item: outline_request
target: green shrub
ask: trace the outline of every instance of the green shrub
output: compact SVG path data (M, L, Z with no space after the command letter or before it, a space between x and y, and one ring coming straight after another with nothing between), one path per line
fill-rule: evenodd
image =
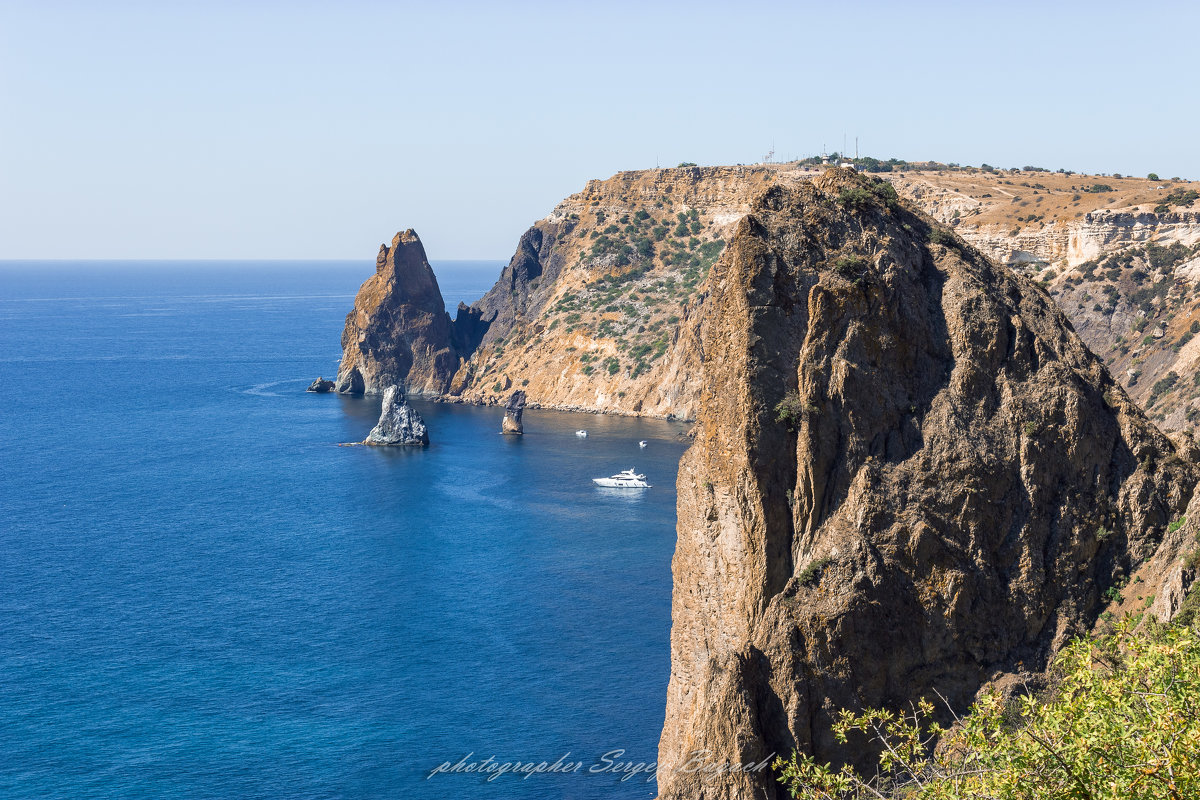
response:
M902 798L906 800L959 800L963 798L992 798L1008 800L1124 800L1186 799L1200 796L1200 713L1200 637L1189 625L1153 626L1137 631L1134 618L1119 623L1111 635L1073 640L1055 659L1058 685L1042 699L1028 694L1006 702L996 692L986 693L954 727L946 728L934 721L934 705L924 698L903 713L872 709L859 713L842 710L832 728L839 743L868 747L880 753L878 774L865 779L848 767L834 768L802 753L773 762L779 779L793 797L851 800Z
M1174 371L1170 371L1161 379L1152 386L1152 390L1147 402L1147 407L1153 406L1160 396L1170 391L1177 383L1180 377Z
M935 244L941 244L947 246L951 246L956 243L953 234L940 228L935 227L930 230L928 238L929 242Z
M859 211L867 209L872 205L872 201L874 194L866 189L857 186L844 189L840 192L838 199L845 208Z
M805 412L813 410L810 406L804 403L796 391L788 391L775 407L775 419L777 423L782 424L790 431L797 430Z
M889 208L894 208L898 206L899 202L899 197L894 187L890 182L881 180L872 185L871 192L882 201ZM958 215L957 210L954 214Z
M867 269L867 261L862 257L855 255L850 255L838 258L834 264L834 270L840 275L847 278L857 278Z
M797 579L800 586L808 586L815 585L819 582L821 575L826 567L832 562L832 558L820 558L811 562L802 570Z

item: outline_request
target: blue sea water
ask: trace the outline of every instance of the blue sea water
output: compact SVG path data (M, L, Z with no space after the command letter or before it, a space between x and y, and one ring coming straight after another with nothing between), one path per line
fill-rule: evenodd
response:
M428 450L337 447L364 437L378 414L379 400L305 394L309 380L336 372L341 327L358 285L374 267L365 263L0 263L0 798L646 798L656 784L603 771L604 756L624 762L654 762L669 672L670 576L680 426L668 423L529 410L524 438L499 436L499 409L418 403L434 439ZM444 762L554 762L566 753L578 772L485 780L477 774L429 774ZM477 297L491 285L500 263L437 265L448 307ZM594 488L588 479L632 466L647 474L655 488L633 493Z

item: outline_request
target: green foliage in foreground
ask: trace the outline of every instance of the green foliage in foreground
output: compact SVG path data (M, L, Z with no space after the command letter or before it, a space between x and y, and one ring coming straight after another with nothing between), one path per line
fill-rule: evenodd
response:
M872 710L858 714L843 711L833 730L842 743L868 740L881 749L879 776L867 782L847 767L836 771L804 755L774 762L775 769L793 797L826 800L900 799L911 800L1068 800L1151 800L1200 798L1200 641L1195 630L1179 625L1135 632L1132 620L1125 620L1112 635L1075 640L1056 659L1057 682L1045 698L1019 697L1006 704L995 694L985 696L959 724L945 729L932 722L933 704L923 699L909 714Z

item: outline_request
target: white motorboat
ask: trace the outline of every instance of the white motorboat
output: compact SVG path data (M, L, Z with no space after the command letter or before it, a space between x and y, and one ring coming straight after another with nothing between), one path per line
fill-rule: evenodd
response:
M582 438L587 438L588 434L587 430L581 429L576 431L575 436Z
M593 479L594 483L602 487L611 488L652 488L645 480L645 476L637 473L631 468L610 477Z
M646 440L642 440L637 444L639 444L639 448L643 448L647 447L647 442Z

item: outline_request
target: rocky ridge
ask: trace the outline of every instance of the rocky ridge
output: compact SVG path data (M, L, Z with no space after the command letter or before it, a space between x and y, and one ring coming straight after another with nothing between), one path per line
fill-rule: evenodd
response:
M748 210L752 198L770 183L801 181L802 171L782 176L768 167L691 167L621 173L605 181L591 181L583 191L566 199L522 236L516 252L490 292L469 307L461 304L452 322L439 316L441 297L414 232L399 233L391 248L381 247L376 274L362 286L345 327L338 391L376 393L394 380L407 378L412 391L463 402L501 405L515 387L527 392L530 406L647 416L692 418L700 392L693 369L698 360L683 321L701 299L698 287L723 249L727 232Z
M770 185L793 186L820 173L791 163L732 167L690 167L626 172L589 184L527 230L493 289L450 321L416 235L408 231L380 250L376 275L364 284L347 323L337 391L378 393L395 380L406 378L414 392L456 401L500 405L516 387L527 392L529 406L690 419L695 416L700 390L696 377L700 353L689 324L704 300L703 279L755 196ZM1044 283L1089 346L1100 353L1134 399L1148 406L1166 431L1190 431L1200 420L1200 385L1191 380L1200 367L1200 344L1191 344L1200 320L1200 213L1187 182L964 168L885 173L899 192L990 256Z
M796 187L772 187L758 199L703 287L710 298L688 322L703 358L697 440L681 462L674 576L671 680L659 761L660 795L665 798L774 798L782 792L767 774L696 775L673 770L699 749L714 763L749 763L799 748L824 760L866 762L870 755L839 746L828 730L838 708L893 707L937 691L963 710L983 684L1016 674L1033 679L1058 646L1094 625L1111 589L1156 560L1178 558L1180 521L1197 481L1197 469L1147 420L1041 287L989 259L868 180L839 169Z

